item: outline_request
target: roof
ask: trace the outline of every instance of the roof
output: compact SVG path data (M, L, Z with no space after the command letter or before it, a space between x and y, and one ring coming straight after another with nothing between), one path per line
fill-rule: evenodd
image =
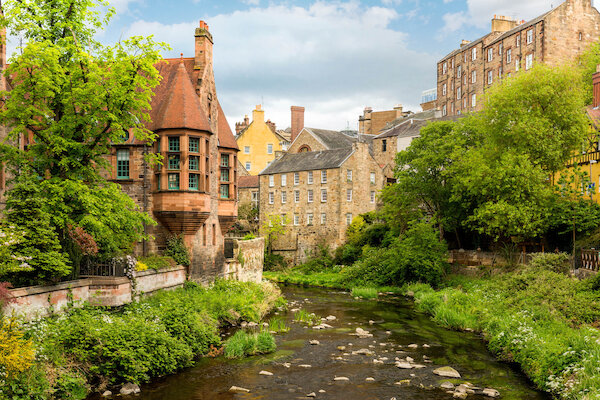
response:
M329 149L336 149L340 148L351 147L352 143L357 140L340 132L336 131L320 129L310 128L304 128L309 132L325 145Z
M594 129L599 130L600 130L600 108L596 107L596 108L590 106L590 107L587 108L587 113L588 117L590 120Z
M212 132L208 119L204 112L199 112L201 109L200 101L196 93L183 59L178 60L180 61L170 62L166 60L158 63L156 66L162 78L160 85L155 90L155 95L152 100L151 105L152 109L150 113L152 121L149 128L154 131L165 129L189 129Z
M355 150L351 147L323 151L298 153L293 154L288 153L273 162L258 175L267 175L279 173L294 172L313 170L334 169L339 168Z
M239 150L237 143L221 106L219 102L217 102L218 110L218 135L219 147L227 148L232 149Z
M259 176L240 176L238 179L238 188L258 188L259 186Z
M376 135L376 139L382 139L392 137L414 137L419 136L422 128L432 122L455 121L463 117L464 116L447 116L447 117L427 119L409 119L398 124L377 136Z
M291 129L287 128L289 129L283 130L277 130L277 134L282 137L282 138L288 142L291 142Z
M556 9L555 8L543 14L510 30L504 33L497 38L490 42L490 45L495 43L508 37L521 30L526 29L540 22L545 19L548 15Z
M439 62L443 62L445 60L472 47L484 41L487 37L491 35L493 33L489 33L485 35L461 47L452 51L452 52L448 54L439 61Z

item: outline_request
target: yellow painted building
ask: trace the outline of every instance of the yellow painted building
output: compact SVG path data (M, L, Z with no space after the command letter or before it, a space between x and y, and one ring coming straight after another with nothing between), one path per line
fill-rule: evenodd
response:
M276 132L273 124L265 122L265 114L263 108L258 104L253 112L253 121L239 133L236 139L239 148L238 159L250 175L257 175L272 162L275 160L277 154L287 151L290 143L282 136Z

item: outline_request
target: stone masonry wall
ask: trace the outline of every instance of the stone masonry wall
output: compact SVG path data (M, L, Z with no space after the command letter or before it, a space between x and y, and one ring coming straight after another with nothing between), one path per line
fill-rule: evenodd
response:
M225 264L224 277L227 279L232 279L244 282L251 282L260 283L262 279L264 261L265 241L263 237L250 240L235 240L234 257L230 259L226 259Z
M288 150L288 153L293 154L298 153L301 147L307 145L310 147L310 151L319 151L330 150L324 144L319 141L311 134L307 130L302 130L295 141L292 144Z

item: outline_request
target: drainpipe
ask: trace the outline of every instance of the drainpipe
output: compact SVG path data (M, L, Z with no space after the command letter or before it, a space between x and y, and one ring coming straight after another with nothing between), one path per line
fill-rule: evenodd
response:
M144 144L143 155L143 209L144 213L148 213L148 195L147 191L148 187L148 177L147 164L146 157L148 153L148 148L147 144ZM148 242L147 244L148 227L145 221L143 225L144 229L144 235L145 237L143 241L143 256L146 257L148 256Z

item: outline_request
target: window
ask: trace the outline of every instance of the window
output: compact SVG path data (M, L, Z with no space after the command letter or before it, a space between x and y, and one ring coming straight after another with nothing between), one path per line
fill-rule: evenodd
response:
M503 73L503 69L502 66L500 66L498 72L498 77L501 78Z
M347 182L352 182L353 176L353 171L351 170L347 170Z
M321 224L324 225L325 225L327 220L326 215L326 213L322 213L321 216Z
M447 72L447 62L444 62L442 66L442 74L446 74Z
M128 149L118 149L116 154L117 160L117 179L129 179L130 171L129 173L130 163L130 153Z
M370 175L370 182L371 184L375 184L376 182L376 174L375 172L371 172Z
M468 83L468 76L466 75L469 75L465 72L463 80L464 85L467 85Z
M461 87L457 88L457 99L460 100L462 96L460 95L462 94Z
M190 156L189 159L189 164L188 166L189 170L196 171L200 170L199 169L199 157L197 156Z
M274 192L269 192L269 196L268 198L269 204L274 204Z
M472 51L472 57L471 57L473 61L477 59L477 48L473 48Z
M180 138L178 137L169 137L168 139L169 151L172 152L179 152L180 150Z
M281 177L281 186L285 187L287 184L287 174L282 174Z
M269 187L274 187L275 185L274 175L269 175Z
M447 84L444 83L442 87L442 93L445 97L447 93Z
M520 69L520 57L517 57L516 59L515 66L515 70L518 72Z
M294 185L299 185L300 180L299 175L299 173L297 172L295 173L294 174Z
M195 191L199 190L199 175L197 174L189 174L188 185L188 189L191 190Z
M245 146L244 149L244 153L246 154L250 154L250 146Z
M254 190L251 194L251 198L253 203L258 203L259 197L259 192L255 191Z
M451 113L454 113L454 103L451 103L451 108L450 106Z
M489 62L493 61L493 48L489 48L488 50L488 54L487 61Z
M462 76L462 66L459 65L457 68L457 77L459 80Z
M313 225L313 215L312 213L308 213L307 216L307 225Z
M286 225L287 219L287 215L285 214L281 214L280 219L281 217L281 225L284 226Z
M454 57L451 61L451 68L454 69Z
M322 189L321 192L321 202L323 203L327 202L327 189Z
M169 154L168 159L168 169L171 170L179 170L180 168L180 155L176 154Z
M352 214L348 213L347 215L346 213L346 224L349 225L352 223Z
M177 173L169 173L168 176L168 189L171 190L179 190L180 184L179 178L179 174Z
M269 154L273 154L273 144L267 144L267 153Z
M472 94L471 99L471 106L474 107L476 106L476 94Z
M445 116L447 115L447 105L443 105L442 108L442 115Z
M467 108L468 104L468 98L466 95L463 99L463 108Z
M528 54L526 57L526 70L529 70L533 65L533 54Z
M477 79L477 74L475 70L473 72L472 70L471 77L471 83L476 83Z
M287 203L287 193L286 191L282 191L281 194L281 203L283 204Z
M299 203L300 199L300 192L299 190L295 190L294 193L294 199L295 203Z
M229 184L221 184L220 187L220 197L224 199L228 199L230 190Z
M200 152L199 151L199 146L200 148L199 142L200 142L199 138L195 138L191 137L189 139L189 152L196 153Z
M487 82L488 84L492 84L493 82L493 72L494 71L490 70L488 72L488 78Z
M464 58L464 62L466 63L468 58L467 52L464 52L463 54Z
M230 182L230 173L229 169L221 169L220 174L220 178L221 182Z
M579 31L578 36L579 41L582 41L583 39L583 34L584 33L580 32Z
M328 171L324 170L322 171L321 172L321 183L323 184L327 183L327 172Z
M382 152L387 152L387 141L388 140L384 139L382 141Z
M498 49L499 49L498 53L501 57L502 56L503 50L503 45L504 44L500 43Z
M251 162L247 161L245 164L245 169L248 171L252 170L251 169Z
M310 188L307 192L307 199L308 203L312 203L314 199L313 196L313 190L311 189Z
M222 154L221 157L221 167L225 168L229 168L230 164L230 158L228 154Z
M346 199L347 197L347 202L351 202L352 200L352 189L347 189L347 194Z
M375 203L376 199L376 193L375 191L371 191L370 194L370 201L371 203Z
M533 29L529 29L531 30L528 30L526 36L527 34L527 44L531 44L533 41Z
M516 47L520 47L521 40L520 33L519 34L516 38Z
M506 53L506 63L509 64L512 62L512 49L508 49Z
M307 183L309 184L313 184L313 171L309 171L307 174Z
M294 214L294 225L297 226L300 224L300 216L298 214Z

